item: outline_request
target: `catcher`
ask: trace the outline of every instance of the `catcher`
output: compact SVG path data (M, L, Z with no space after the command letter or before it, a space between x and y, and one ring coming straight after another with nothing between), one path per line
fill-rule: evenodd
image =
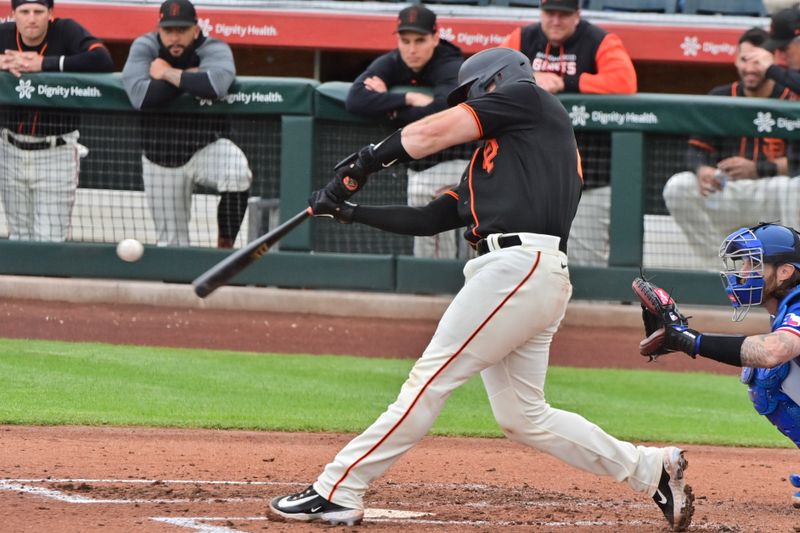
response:
M646 337L640 344L640 353L653 359L670 352L681 351L693 357L700 356L742 368L741 381L748 385L749 395L757 412L765 417L800 448L800 236L794 229L777 224L763 223L751 228L742 228L730 234L722 243L719 254L723 262L722 281L733 308L733 321L742 321L752 306L761 304L771 315L771 333L751 336L701 333L689 328L687 318L681 314L671 297L663 290L640 278L634 280L632 288L642 303ZM800 476L793 474L789 478L794 487L800 487ZM800 491L793 496L793 505L800 508Z

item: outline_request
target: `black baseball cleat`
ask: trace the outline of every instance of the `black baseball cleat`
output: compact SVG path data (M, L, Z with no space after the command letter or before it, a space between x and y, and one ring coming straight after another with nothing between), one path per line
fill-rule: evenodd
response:
M673 531L685 531L690 524L694 511L693 501L694 497L691 487L685 483L684 472L688 466L688 461L684 458L683 451L675 447L666 447L664 451L663 468L658 487L654 494L653 499L662 511Z
M344 507L333 503L325 499L314 490L313 485L301 492L274 498L270 504L270 512L287 520L310 521L320 520L335 525L343 525L352 526L360 524L365 513L361 510Z

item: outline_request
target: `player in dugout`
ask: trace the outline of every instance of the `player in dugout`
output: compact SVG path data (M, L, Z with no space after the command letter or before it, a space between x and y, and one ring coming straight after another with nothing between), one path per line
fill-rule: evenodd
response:
M458 47L440 38L435 13L422 5L412 5L401 10L398 14L396 32L397 48L376 58L352 84L346 99L346 107L349 112L377 120L387 121L396 128L445 109L447 96L457 85L458 70L463 62L462 52ZM422 160L409 163L407 189L408 205L423 206L457 182L467 161L469 147L456 147ZM431 236L414 237L413 253L416 257L439 258L454 258L458 256L457 235L454 230Z
M141 126L143 178L148 203L156 225L158 246L190 246L189 223L191 212L193 186L200 185L216 190L220 195L217 213L218 239L218 248L232 248L240 228L247 205L252 176L246 156L236 144L227 138L230 134L230 122L225 115L169 115L170 104L184 93L194 97L216 100L226 96L236 76L232 51L226 43L203 35L200 29L195 8L189 0L167 0L160 6L158 30L135 39L122 73L122 81L129 98L135 108L144 110Z
M79 115L75 112L49 108L45 110L32 107L9 107L2 110L2 128L0 132L0 190L8 224L9 238L13 240L63 241L69 238L72 210L79 180L80 160L88 154L88 148L78 143ZM111 56L105 46L75 20L55 18L53 0L12 0L12 21L0 24L0 70L19 77L29 73L48 72L111 72L114 68Z
M541 0L539 23L518 28L509 34L501 45L519 50L530 58L537 85L551 93L622 94L633 94L637 92L637 76L631 59L620 38L581 18L580 0ZM575 265L606 266L608 259L610 242L609 238L611 191L607 167L595 164L605 165L599 158L593 157L584 160L584 189L570 236L570 259ZM576 136L581 153L585 156L590 153L591 137L578 131Z
M752 51L747 60L756 61L765 77L787 87L795 93L800 95L800 4L781 10L772 15L768 40L759 48Z

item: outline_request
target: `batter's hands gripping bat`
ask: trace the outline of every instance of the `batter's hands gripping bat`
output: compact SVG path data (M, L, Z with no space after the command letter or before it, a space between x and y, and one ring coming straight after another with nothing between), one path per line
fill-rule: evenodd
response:
M194 290L198 297L204 298L226 283L251 264L258 260L277 242L312 215L312 208L306 208L271 231L261 236L230 255L196 278L193 282Z

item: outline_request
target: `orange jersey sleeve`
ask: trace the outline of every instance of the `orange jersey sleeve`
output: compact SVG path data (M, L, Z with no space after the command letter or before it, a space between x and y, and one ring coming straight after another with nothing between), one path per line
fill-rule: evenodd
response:
M499 46L502 47L511 48L515 50L520 50L521 46L521 28L517 28L508 35L505 38Z
M596 55L597 74L585 73L580 76L579 83L579 91L583 93L604 94L633 94L637 92L637 79L635 70L631 59L618 36L614 34L607 34L598 48Z

